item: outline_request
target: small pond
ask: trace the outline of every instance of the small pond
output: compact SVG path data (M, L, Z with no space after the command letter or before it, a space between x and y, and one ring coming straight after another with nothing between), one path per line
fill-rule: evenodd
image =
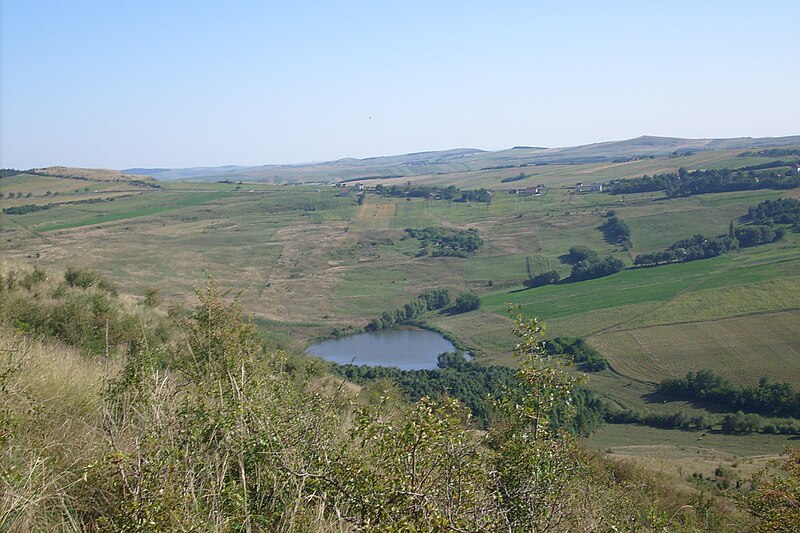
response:
M437 360L439 353L456 351L454 345L438 333L421 329L389 329L324 341L309 347L308 353L338 364L349 364L373 366L393 366L404 370L437 368Z

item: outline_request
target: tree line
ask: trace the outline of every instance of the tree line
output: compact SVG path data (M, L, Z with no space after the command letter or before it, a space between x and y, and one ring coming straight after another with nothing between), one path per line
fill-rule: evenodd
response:
M730 411L740 411L775 416L800 417L800 393L787 383L774 382L762 376L757 387L741 387L733 384L724 378L716 375L710 370L702 370L696 373L688 372L685 378L663 380L655 387L658 393L670 399L676 399L704 401Z
M714 257L729 252L738 248L739 244L737 240L728 235L719 236L709 240L700 233L690 238L677 241L663 251L650 254L638 254L633 263L638 266L650 266L678 262L685 262Z
M462 190L454 186L441 187L428 185L407 185L403 186L393 185L388 187L378 183L375 189L375 193L384 197L407 198L425 198L445 200L456 202L483 202L487 203L491 201L491 192L483 188L472 190Z
M648 192L665 191L669 197L683 197L700 194L762 189L787 189L800 187L800 173L792 173L792 167L799 161L777 161L733 169L714 169L689 171L682 167L677 173L668 173L623 180L608 185L608 192L614 194L624 194Z

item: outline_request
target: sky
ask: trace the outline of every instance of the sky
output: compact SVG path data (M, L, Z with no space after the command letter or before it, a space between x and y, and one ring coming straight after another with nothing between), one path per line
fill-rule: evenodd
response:
M497 1L357 2L251 1L86 1L2 0L0 18L0 167L23 169L56 165L111 168L283 164L466 147L495 150L519 145L557 147L651 135L697 138L800 135L800 1L783 1Z

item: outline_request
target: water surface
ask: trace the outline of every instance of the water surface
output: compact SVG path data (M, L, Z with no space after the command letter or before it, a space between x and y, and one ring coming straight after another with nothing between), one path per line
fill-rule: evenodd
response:
M393 366L404 370L437 368L437 360L439 353L456 351L454 345L438 333L421 329L389 329L324 341L309 347L308 353L338 364L349 364L373 366Z

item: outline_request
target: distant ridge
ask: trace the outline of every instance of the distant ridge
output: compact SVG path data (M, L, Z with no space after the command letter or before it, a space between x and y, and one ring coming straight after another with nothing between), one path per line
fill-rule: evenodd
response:
M414 176L544 164L571 164L609 162L638 157L658 157L714 150L752 149L777 146L800 145L800 136L753 138L748 137L721 139L690 139L644 135L636 138L618 141L607 141L572 147L549 148L520 146L498 151L487 151L469 148L418 152L398 155L369 157L363 159L349 158L313 163L281 165L197 167L172 169L158 168L134 168L123 170L125 174L147 175L159 180L217 181L226 179L241 181L284 183L310 182L321 183L348 180Z

